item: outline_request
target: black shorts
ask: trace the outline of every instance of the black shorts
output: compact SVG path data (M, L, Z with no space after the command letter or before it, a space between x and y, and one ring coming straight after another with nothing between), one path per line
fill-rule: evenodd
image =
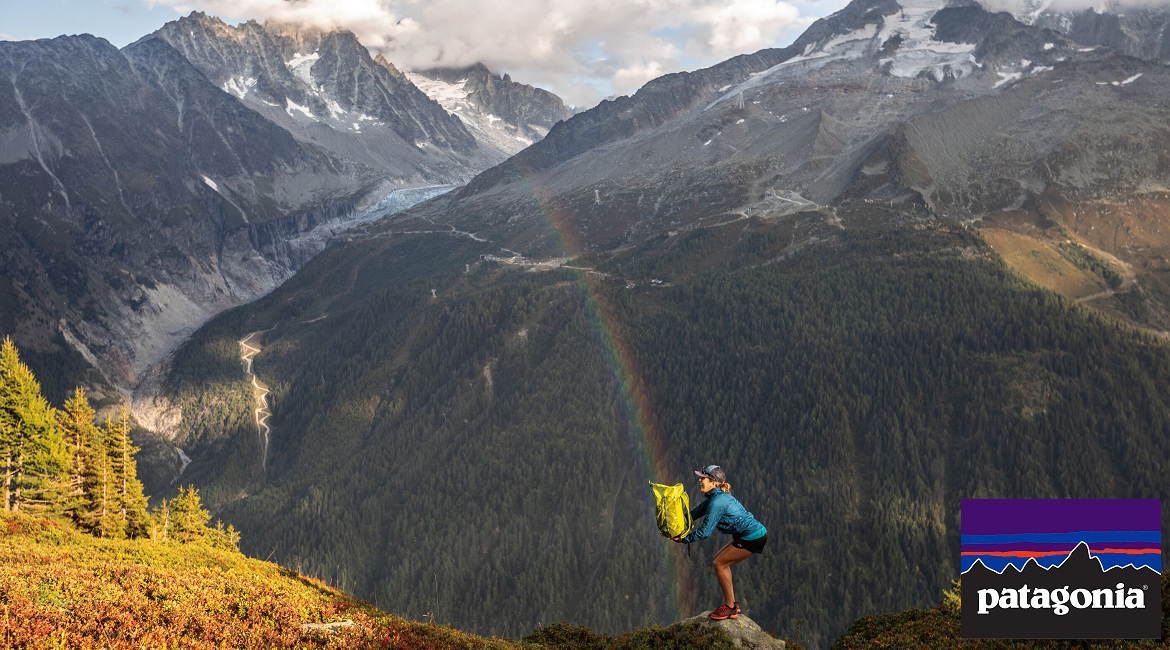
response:
M734 537L731 543L734 547L746 550L752 553L757 554L761 553L766 543L768 536L767 532L764 536L753 540L744 540Z

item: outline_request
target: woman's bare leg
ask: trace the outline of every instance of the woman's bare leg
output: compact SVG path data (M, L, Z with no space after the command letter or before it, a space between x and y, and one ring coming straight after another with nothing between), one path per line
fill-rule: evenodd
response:
M715 569L719 583L724 595L725 603L728 607L734 607L736 601L734 595L730 566L749 557L752 553L745 549L734 547L730 541L715 554L712 564Z

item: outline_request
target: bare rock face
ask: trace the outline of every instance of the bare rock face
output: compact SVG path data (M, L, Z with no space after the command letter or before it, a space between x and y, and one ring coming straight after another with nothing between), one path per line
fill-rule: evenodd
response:
M307 146L216 87L173 48L160 39L148 39L119 50L104 40L85 35L48 40L0 43L0 263L0 271L15 296L11 330L20 346L46 350L57 333L117 386L131 387L139 374L211 315L272 290L324 244L295 241L320 226L348 218L383 182L376 170L336 158L316 147Z
M558 96L545 90L513 81L508 74L494 75L483 63L461 68L438 68L416 71L407 75L417 86L462 120L478 139L488 142L511 154L543 138L556 123L571 117L572 112Z
M1165 64L1170 63L1170 11L1164 7L1150 6L1125 6L1115 2L1116 6L1107 5L1101 9L1089 8L1079 12L1044 10L1034 17L1035 25L1058 31L1087 46L1104 46L1116 49L1130 56Z
M482 148L463 123L407 80L399 71L372 56L350 31L326 31L283 24L249 21L233 27L198 11L167 24L149 37L167 41L216 85L300 140L313 143L339 157L376 168L393 177L416 184L461 182L505 157L493 148Z
M127 396L149 370L211 316L267 293L284 281L368 208L406 188L428 188L460 183L506 156L496 149L481 147L463 124L386 63L375 61L351 33L248 23L235 27L195 12L119 50L104 40L87 35L0 44L0 294L6 313L0 325L24 349L83 358L105 377L83 382L104 397Z
M736 619L728 619L717 621L709 619L710 611L705 611L699 615L686 619L674 625L679 626L695 623L705 627L711 627L720 629L731 638L735 646L747 650L784 650L786 643L771 636L752 620L741 613Z

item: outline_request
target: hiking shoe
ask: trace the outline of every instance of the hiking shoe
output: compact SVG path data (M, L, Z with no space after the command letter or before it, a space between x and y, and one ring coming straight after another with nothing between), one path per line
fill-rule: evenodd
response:
M736 615L731 618L736 618L741 612L742 611L737 601L734 604L735 614Z
M721 604L718 608L711 612L709 618L713 620L735 619L738 615L737 609L733 607L729 607L725 604Z

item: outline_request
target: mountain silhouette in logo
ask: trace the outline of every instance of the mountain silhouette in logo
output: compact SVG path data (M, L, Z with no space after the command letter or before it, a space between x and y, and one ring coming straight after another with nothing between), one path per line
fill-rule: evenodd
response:
M1095 639L1118 638L1160 638L1160 573L1148 567L1120 566L1104 569L1101 561L1092 555L1087 544L1081 541L1061 564L1046 568L1030 560L1021 569L1010 565L998 574L978 560L962 577L962 638L1068 638ZM1047 604L1036 595L1042 590L1048 593ZM1060 600L1067 611L1061 615L1055 603ZM1108 590L1108 594L1093 595L1094 590ZM1022 587L1027 587L1026 597L1020 597ZM1015 595L1005 594L1004 590L1016 591ZM1140 601L1141 607L1132 606Z

